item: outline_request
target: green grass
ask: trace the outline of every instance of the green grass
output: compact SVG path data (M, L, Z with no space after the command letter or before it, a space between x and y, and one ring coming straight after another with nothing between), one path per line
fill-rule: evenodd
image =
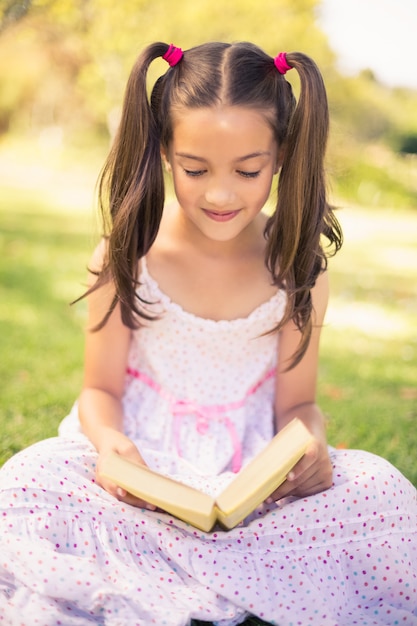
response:
M321 404L329 419L329 440L334 445L366 449L387 457L417 486L417 468L416 464L417 438L415 424L417 416L417 334L416 330L417 294L417 213L410 211L387 211L357 209L341 210L340 218L344 227L346 240L344 248L331 263L332 295L322 342L322 354L319 390Z
M21 448L39 439L54 435L59 422L69 409L79 390L82 372L83 330L85 305L70 306L69 302L82 293L91 241L89 220L80 213L54 212L44 202L39 202L33 192L10 190L2 188L0 204L0 310L1 342L0 377L1 384L0 419L2 434L0 442L0 463Z
M409 210L396 211L356 208L342 210L339 215L345 230L346 243L340 254L330 262L332 290L330 307L323 335L319 390L319 401L328 418L330 443L337 446L367 449L388 458L417 486L417 438L415 424L417 416L417 213ZM65 193L70 187L65 187L54 197L49 189L47 196L41 185L20 189L0 182L0 337L2 357L0 361L0 422L2 433L0 448L0 464L17 451L35 441L55 434L59 422L68 411L80 388L82 373L85 302L70 307L69 302L83 293L86 267L95 239L96 231L89 206L84 211Z

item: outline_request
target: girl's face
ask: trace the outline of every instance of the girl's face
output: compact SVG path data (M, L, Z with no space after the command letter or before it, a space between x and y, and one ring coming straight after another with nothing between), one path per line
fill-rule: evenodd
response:
M173 137L166 154L168 169L172 171L174 186L178 201L188 225L210 239L218 241L230 241L244 234L262 210L269 196L273 177L279 167L279 151L271 127L262 113L242 106L191 109L175 112L173 122Z

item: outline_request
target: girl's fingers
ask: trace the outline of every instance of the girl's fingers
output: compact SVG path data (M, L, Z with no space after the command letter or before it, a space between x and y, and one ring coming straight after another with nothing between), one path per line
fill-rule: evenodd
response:
M154 511L158 508L156 506L146 502L132 495L133 494L125 493L127 494L123 497L119 497L118 499L130 505L134 506L138 508L144 508L150 511Z
M131 494L124 489L114 483L107 480L101 480L98 478L96 478L96 482L111 495L120 501L124 502L138 508L145 508L151 511L155 511L157 507Z
M329 459L325 458L319 463L303 465L301 460L289 473L287 478L281 486L268 498L268 502L276 501L285 497L292 496L304 497L318 493L327 489L332 485L332 467Z

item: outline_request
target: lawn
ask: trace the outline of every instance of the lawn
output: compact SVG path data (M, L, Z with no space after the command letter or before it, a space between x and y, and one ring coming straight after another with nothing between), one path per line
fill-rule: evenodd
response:
M70 302L83 292L86 265L97 235L92 206L93 178L64 173L65 166L44 178L46 172L39 168L29 177L12 176L3 155L0 166L4 175L0 177L0 320L1 327L0 394L0 422L1 426L0 463L21 448L35 441L55 434L59 422L68 411L80 388L82 373L85 302L70 307ZM356 208L341 208L339 215L345 231L346 243L339 255L330 262L332 291L330 306L323 335L319 390L319 401L328 418L329 442L336 446L362 448L381 454L396 465L417 486L417 340L416 323L417 301L417 212Z
M319 388L320 402L329 419L329 441L336 446L366 449L388 458L417 486L417 250L417 212L358 208L341 210L339 216L345 231L345 244L341 252L331 262L331 300L323 334L321 368Z
M6 193L3 188L0 203L0 310L1 339L0 382L1 387L0 406L0 421L2 432L0 443L0 462L21 448L36 440L55 434L57 425L68 410L77 393L81 382L82 365L84 305L70 306L68 302L82 293L89 247L88 221L84 216L49 212L44 205L37 205L36 198L25 193Z

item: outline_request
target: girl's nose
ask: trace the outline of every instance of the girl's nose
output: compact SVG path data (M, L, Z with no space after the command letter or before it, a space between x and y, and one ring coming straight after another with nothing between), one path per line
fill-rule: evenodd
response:
M226 187L220 186L213 186L206 190L205 194L205 198L208 203L213 206L219 207L219 208L231 205L235 201L235 196L234 192L230 189Z

